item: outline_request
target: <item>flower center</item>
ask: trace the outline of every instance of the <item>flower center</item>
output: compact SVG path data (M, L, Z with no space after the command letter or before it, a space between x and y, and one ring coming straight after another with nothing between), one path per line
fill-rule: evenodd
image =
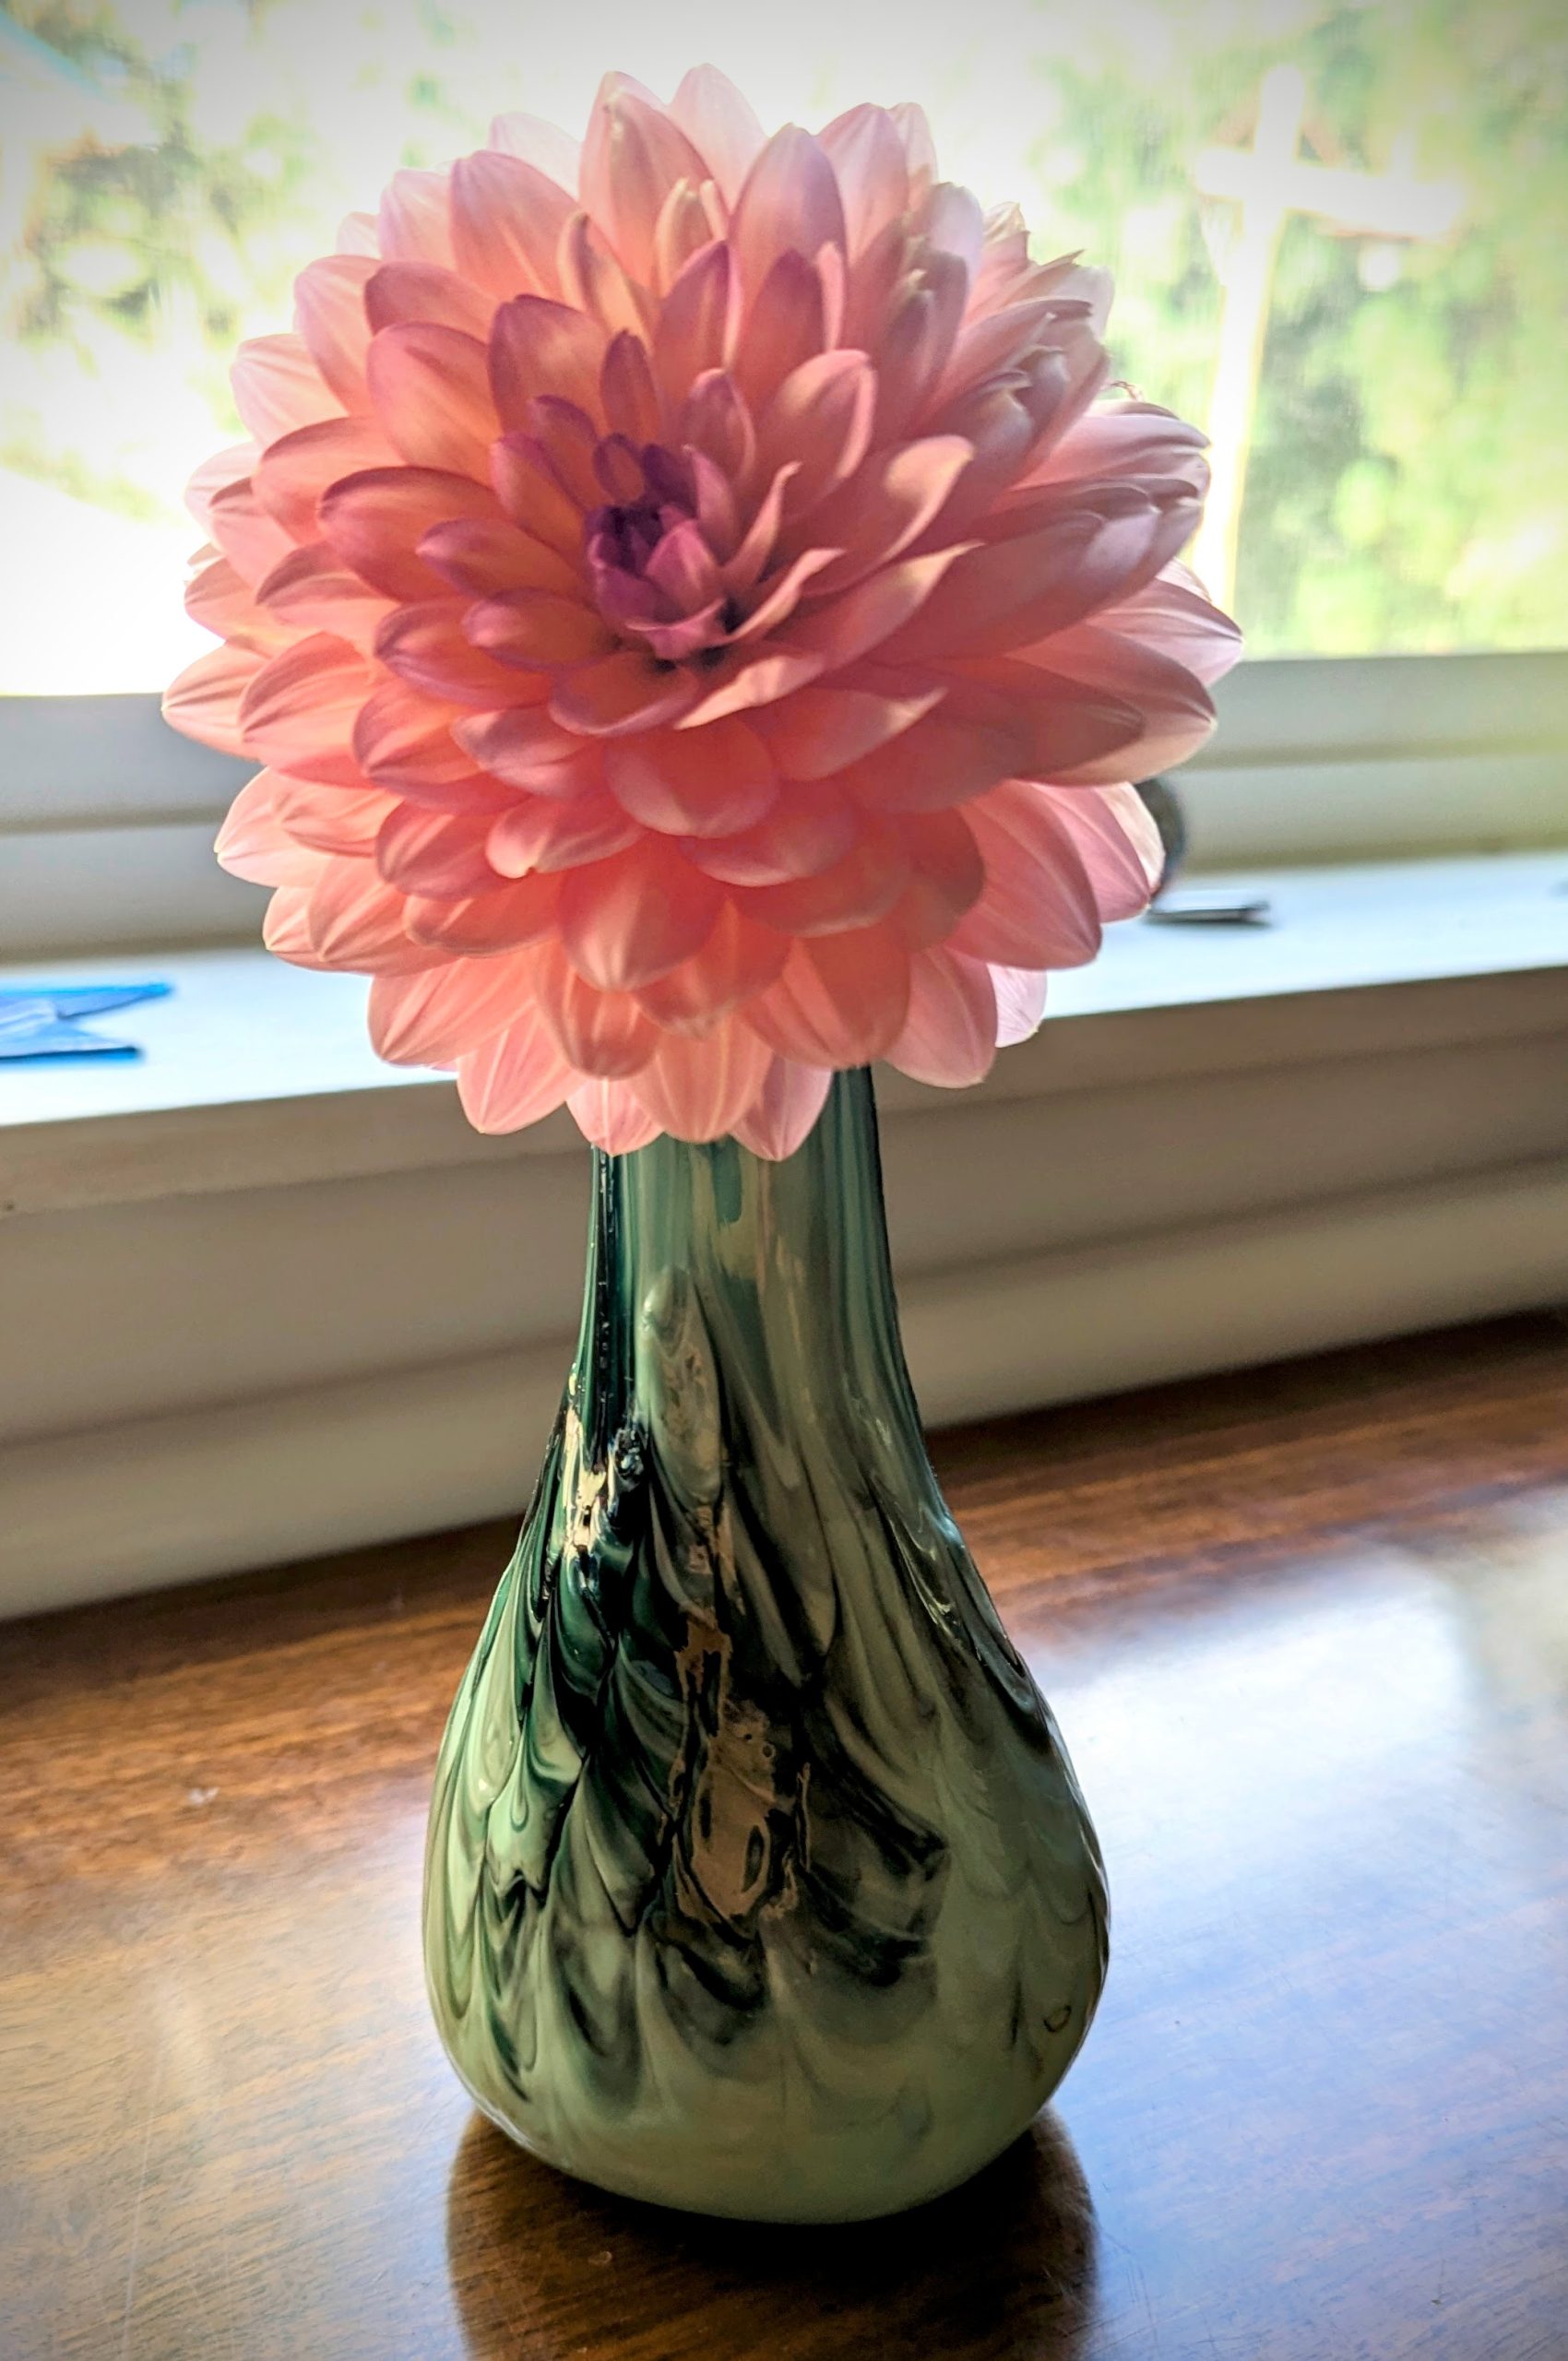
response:
M584 551L599 611L614 630L644 642L657 658L672 662L710 651L721 644L739 621L697 516L690 464L663 446L648 444L639 453L621 440L612 448L601 445L595 463L600 482L612 497L585 517Z

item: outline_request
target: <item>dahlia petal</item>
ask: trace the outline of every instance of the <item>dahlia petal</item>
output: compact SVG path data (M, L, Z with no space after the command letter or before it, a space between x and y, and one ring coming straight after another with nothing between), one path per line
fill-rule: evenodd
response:
M728 351L731 301L731 255L725 242L712 242L693 256L681 271L663 300L653 332L650 358L655 378L672 409L703 374L724 367Z
M487 479L489 448L500 431L491 393L485 346L480 339L453 327L420 321L404 321L382 329L371 340L366 362L367 386L377 419L398 456L413 465L469 475L482 482Z
M848 680L798 689L792 696L759 713L756 725L782 777L798 781L826 779L896 740L939 705L945 693L943 683L889 672L887 687L852 685Z
M778 799L777 768L756 730L733 717L695 731L661 730L608 742L604 770L611 789L626 811L642 825L666 834L700 836L729 836L758 821Z
M564 728L597 736L613 736L668 724L681 717L698 696L697 684L683 672L662 666L652 657L626 648L565 675L555 682L550 703L552 715Z
M781 1056L809 1066L837 1068L860 1065L883 1055L904 1028L909 1000L909 955L886 929L873 927L796 943L778 979L741 1011L735 1021L747 1026Z
M992 963L990 969L997 1004L997 1047L1012 1046L1030 1038L1039 1027L1046 1003L1050 973Z
M294 540L262 505L249 478L224 487L210 497L206 522L214 540L243 578L255 586L295 547Z
M452 268L455 259L450 223L449 174L445 172L405 169L396 172L382 200L377 218L377 242L380 254L386 260L422 262Z
M921 557L902 559L872 574L790 631L786 644L792 654L819 653L825 669L839 670L897 635L899 647L885 651L902 661L908 627L970 545L959 543Z
M576 1078L537 1010L525 1009L506 1027L457 1056L457 1085L466 1116L480 1133L497 1134L521 1129L562 1105Z
M329 787L265 771L258 776L271 780L273 810L279 825L292 839L320 855L359 857L373 853L379 828L398 807L394 798L374 787Z
M1095 622L1107 632L1132 640L1179 665L1206 686L1229 671L1241 654L1241 635L1234 622L1210 602L1183 566L1170 567L1136 592L1102 611Z
M569 402L597 420L601 375L609 340L602 324L583 312L540 295L524 294L502 304L494 316L489 345L489 372L495 409L505 428L522 431L535 424L529 409L535 396L551 396Z
M634 1097L627 1084L594 1079L580 1083L569 1094L565 1104L588 1142L610 1155L624 1155L636 1151L659 1135L659 1126Z
M228 872L250 882L272 887L312 887L320 873L325 855L293 838L281 824L275 808L275 776L265 769L240 789L221 826L214 847L217 859Z
M469 609L463 627L474 647L486 651L502 664L525 670L547 670L585 662L612 652L617 642L601 617L579 599L521 587L483 600Z
M733 1019L723 1021L701 1040L676 1033L660 1033L652 1057L631 1077L630 1089L646 1109L671 1137L696 1142L715 1140L729 1134L756 1099L772 1062L768 1049L750 1028Z
M623 433L633 445L639 446L657 438L660 426L659 400L647 348L641 338L624 331L611 338L600 372L600 412L612 433Z
M453 166L451 181L451 230L457 271L501 300L525 293L554 296L560 286L556 259L562 234L575 208L571 196L551 176L519 157L490 149L469 156Z
M374 860L383 878L404 894L437 898L466 899L487 891L499 882L485 855L485 843L492 823L487 817L424 810L400 801L386 815L374 838Z
M293 543L312 543L318 538L317 513L320 496L339 479L392 462L398 456L375 420L360 417L327 420L288 433L269 446L259 459L252 485L257 501ZM221 502L215 502L213 513L215 528Z
M834 167L844 205L849 255L852 261L889 225L900 221L909 205L909 173L902 142L893 118L881 107L861 104L834 119L819 135L820 143Z
M987 873L984 893L950 938L949 948L986 961L1031 968L1063 968L1088 963L1099 951L1102 932L1094 887L1071 834L1046 789L1011 780L966 807L965 818L979 845Z
M980 204L971 192L956 184L938 182L930 189L919 223L921 232L932 247L956 257L963 264L967 279L971 278L980 266L984 242L984 219Z
M559 889L557 878L533 873L469 899L410 896L405 909L405 929L413 941L465 959L488 957L542 940L552 931Z
M184 605L189 617L220 638L262 653L271 653L291 636L276 614L269 612L226 557L215 554L193 576L185 591Z
M799 470L799 461L790 460L777 469L741 540L719 570L723 586L738 598L752 588L772 559L782 524L784 499L790 481Z
M523 112L510 112L493 118L486 144L493 149L522 159L575 196L577 189L581 155L581 142L539 118Z
M368 588L359 575L344 568L326 544L315 543L293 549L256 587L255 599L277 621L279 631L288 636L326 632L344 640L363 654L372 652L376 633L390 611L389 601Z
M858 469L868 448L876 402L876 375L866 354L837 350L806 358L781 380L757 424L758 462L765 474L790 458L801 462L786 493L786 505L795 515L813 509ZM835 538L820 530L814 517L813 533L820 541Z
M267 660L257 651L226 646L208 652L184 670L164 694L161 709L165 719L177 730L223 752L237 754L246 752L242 721L244 697Z
M1012 370L1031 346L1048 338L1058 308L1048 299L1012 303L980 317L970 316L959 333L945 369L932 399L940 409L956 403L980 386Z
M525 587L561 594L578 590L580 575L564 558L522 529L500 518L477 518L446 522L427 529L418 544L418 555L451 587L470 597L482 597L509 589Z
M809 584L842 553L836 549L814 548L802 552L781 572L761 586L763 594L729 635L729 646L741 647L766 636L793 613Z
M889 828L867 827L842 860L811 876L742 891L741 898L742 912L755 922L801 937L813 937L871 926L893 909L911 880L913 865L902 835Z
M738 386L754 410L760 410L790 375L806 362L823 357L826 338L824 289L814 264L799 253L779 254L749 304L744 336L737 343L731 366Z
M749 102L723 73L706 64L686 72L670 103L670 114L699 153L727 206L733 205L746 174L766 140L764 130Z
M366 287L380 267L374 259L362 255L336 255L313 262L295 279L295 325L318 372L344 411L363 410L367 406L363 362L371 334L365 303Z
M445 1066L472 1051L519 1019L530 1005L532 961L525 955L513 954L485 961L462 961L404 976L376 976L369 993L368 1018L370 1037L376 1053L387 1062Z
M787 125L769 139L754 159L737 196L730 227L730 240L748 302L754 301L778 255L789 251L813 257L825 243L845 248L847 241L843 207L833 166L819 142L796 125Z
M1165 869L1164 847L1151 814L1132 785L1121 784L1087 790L1045 790L1074 843L1093 887L1100 919L1107 923L1140 915L1158 888Z
M936 151L928 119L922 108L911 102L901 102L890 108L889 113L904 148L912 199L935 180L937 166Z
M836 787L792 786L758 822L733 835L719 838L689 837L682 847L687 860L721 883L744 887L775 885L796 878L818 876L843 860L859 841L865 825L863 817Z
M342 254L377 255L379 252L376 216L362 210L352 210L344 216L338 228L335 238L335 251Z
M705 371L692 384L680 410L677 435L689 453L700 455L724 481L726 502L730 499L730 487L750 474L755 456L755 433L750 409L732 377L721 369ZM720 539L714 536L699 492L698 517L717 552L731 545L736 524L725 507Z
M273 955L299 967L324 971L331 965L316 950L308 932L308 913L314 887L288 885L279 888L272 896L263 920L263 945Z
M584 511L566 491L540 440L536 436L514 432L496 444L491 452L491 478L507 516L572 564L576 575L583 542Z
M746 661L742 659L722 673L712 689L678 716L677 726L683 729L704 726L731 715L749 712L786 696L816 677L826 667L826 658L812 650L781 647ZM695 694L700 685L693 681L688 685Z
M508 708L465 717L453 725L453 736L475 764L517 789L551 793L549 777L580 762L585 751L584 740L560 728L543 706Z
M397 599L428 599L444 588L441 579L416 552L421 538L433 528L454 519L494 518L498 505L489 487L467 476L430 468L409 466L370 469L335 481L320 497L317 512L322 537L339 558L370 586Z
M1201 462L1208 440L1200 429L1156 404L1134 400L1107 404L1085 415L1054 446L1046 463L1031 471L1030 481L1036 484L1152 479L1161 481L1183 475Z
M377 633L375 651L381 662L411 686L435 698L481 710L493 709L510 702L531 703L538 693L537 687L497 660L469 636L469 622L476 611L456 599L445 598L396 608Z
M458 718L459 707L424 696L400 679L391 679L375 685L361 707L352 732L352 752L362 771L381 785L416 800L443 801L465 789L474 772L474 764L453 741L450 725Z
M893 302L885 326L874 345L879 376L879 397L873 438L879 446L906 438L927 415L931 395L946 367L965 310L969 284L963 262L952 255L928 251L917 279Z
M234 403L247 432L263 446L295 430L343 415L344 406L327 382L301 336L284 332L247 340L240 345L230 374Z
M210 522L210 504L217 494L248 483L259 454L259 447L253 440L228 446L196 468L186 483L184 497L188 511L208 536L215 540Z
M993 713L966 709L964 685L950 685L945 702L887 743L871 749L839 776L845 791L870 809L885 813L917 813L941 811L980 793L1025 769L1030 742L1026 727L997 700Z
M536 395L527 405L529 424L555 476L583 520L603 502L597 460L604 441L593 419L579 404L556 395ZM579 523L579 545L583 528Z
M641 335L647 324L647 306L643 296L606 245L586 211L573 214L561 235L557 273L562 292L566 302L597 319L610 336L624 332Z
M305 912L306 933L316 956L331 967L373 974L408 974L438 963L439 954L409 939L401 924L406 897L381 879L369 860L333 859L311 891Z
M630 88L624 79L615 89L601 85L584 144L579 183L583 204L606 231L622 263L633 277L647 283L654 258L654 231L667 195L683 179L699 183L707 175L704 160L676 123L652 97Z
M981 1080L993 1063L996 1050L997 1001L990 969L981 962L936 947L920 952L911 961L909 1013L904 1027L885 1053L888 1063L914 1079L941 1087L962 1087Z
M711 1030L729 1012L767 987L781 971L790 948L788 937L742 918L733 902L726 899L703 946L692 955L636 991L639 1003L663 1027L699 1036Z
M804 1065L776 1055L771 1061L761 1088L748 1110L733 1124L733 1133L742 1145L767 1161L782 1161L802 1145L819 1118L833 1078L830 1069Z
M638 842L640 831L622 807L597 782L586 781L566 800L535 794L512 802L493 823L488 838L488 856L494 869L503 875L519 877L531 873L558 874L606 860Z
M363 313L371 335L405 322L421 322L452 328L482 340L487 339L495 307L494 301L454 271L433 263L396 262L378 267L363 290Z
M1146 777L1186 757L1206 742L1216 723L1212 700L1190 672L1169 658L1095 624L1077 625L1010 659L992 659L955 668L968 678L998 684L1031 724L1031 758L1017 765L1018 774L1059 784L1095 785Z
M817 508L811 522L814 538L838 545L842 553L818 585L822 591L842 589L899 554L921 535L940 514L973 457L973 445L959 436L943 434L873 455L855 472Z
M642 837L623 853L570 872L564 880L560 910L560 939L576 972L602 991L630 991L653 980L698 951L711 931L723 900L722 890L659 839Z
M602 992L587 982L571 965L558 943L551 939L540 947L536 979L540 1008L563 1054L580 1075L613 1079L634 1074L651 1056L659 1039L659 1029L628 992Z
M697 524L690 519L665 532L647 564L647 579L673 601L680 611L689 611L706 603L721 591L723 586L718 567Z
M960 813L942 811L907 815L896 825L911 866L910 879L889 915L888 924L912 952L944 942L983 894L987 876L976 837Z
M331 785L359 785L362 774L351 750L354 723L374 682L373 671L367 660L333 635L317 634L297 642L271 658L251 679L240 705L239 718L244 750L263 763L294 777Z

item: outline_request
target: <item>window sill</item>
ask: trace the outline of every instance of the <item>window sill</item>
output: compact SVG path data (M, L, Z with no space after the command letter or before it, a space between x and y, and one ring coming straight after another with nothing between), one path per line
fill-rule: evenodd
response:
M140 1063L0 1069L0 1292L12 1309L0 1337L0 1611L121 1590L504 1512L521 1497L557 1394L577 1304L584 1203L581 1141L564 1117L503 1141L469 1133L448 1081L380 1066L362 1040L362 983L290 971L255 950L70 962L70 980L156 973L176 982L172 999L104 1022L147 1045ZM1057 980L1050 1020L975 1092L944 1095L888 1076L883 1091L889 1202L910 1359L928 1417L956 1419L1562 1298L1568 1287L1568 852L1257 873L1277 921L1270 929L1118 928L1098 966ZM13 976L66 978L62 962Z

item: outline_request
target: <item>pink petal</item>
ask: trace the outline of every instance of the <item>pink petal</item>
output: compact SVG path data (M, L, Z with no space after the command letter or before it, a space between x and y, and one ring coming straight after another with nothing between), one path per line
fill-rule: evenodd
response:
M778 794L776 768L756 731L733 717L693 731L662 730L609 742L606 751L606 777L612 792L632 816L645 826L671 835L705 836L729 836L754 824L773 805Z
M275 774L263 770L239 791L221 826L214 848L217 859L229 872L248 881L273 887L314 885L322 870L325 855L296 841L283 827L275 809Z
M369 860L333 859L312 891L305 915L308 938L318 958L330 967L374 974L410 973L437 964L440 955L410 940L403 928L404 896L383 881Z
M817 652L826 669L839 670L898 635L897 660L904 660L905 641L914 634L916 619L966 550L963 543L920 557L901 559L865 578L791 628L784 642L791 653Z
M345 411L363 410L367 406L363 362L371 335L365 303L367 283L380 268L374 257L337 254L310 264L295 281L295 324L319 373Z
M454 725L454 736L477 765L516 788L551 794L550 777L579 763L587 750L583 739L560 728L543 706L503 709L467 717Z
M428 599L442 590L444 583L415 552L422 537L433 528L453 519L494 518L498 505L489 487L461 474L412 466L371 469L337 481L320 496L318 516L322 536L338 557L371 586L398 599Z
M635 1074L650 1058L659 1038L658 1028L627 992L601 992L583 979L570 964L558 943L551 941L540 946L536 981L541 1011L563 1054L580 1074L612 1079Z
M671 1136L691 1141L707 1141L724 1137L752 1107L764 1085L771 1062L769 1051L755 1033L736 1020L725 1020L701 1040L682 1034L661 1033L652 1058L632 1077L631 1089L650 1116Z
M985 682L1010 699L1030 728L1030 755L1016 765L1019 774L1063 784L1091 785L1148 776L1186 757L1206 742L1215 725L1214 707L1206 693L1185 669L1154 651L1093 625L1080 625L1020 652L1019 658L965 662L958 670L966 680Z
M249 479L220 490L210 500L207 522L214 540L244 581L258 585L295 547L294 540L262 505ZM305 534L313 534L313 520L306 520Z
M754 159L736 199L729 233L748 302L755 299L778 255L790 251L813 258L825 243L845 248L847 240L842 203L832 163L818 142L797 125L787 125L771 138Z
M561 940L573 965L587 981L606 991L630 991L646 985L699 950L711 931L724 898L720 887L683 861L678 853L657 839L643 838L615 857L571 872L564 880L560 915Z
M422 322L447 327L486 340L495 308L494 302L456 272L432 263L399 262L378 267L364 287L363 308L368 329L374 334L404 322Z
M814 265L798 253L784 253L776 259L749 305L744 336L738 340L731 370L753 410L759 412L793 372L811 360L823 358L826 336L823 284Z
M1149 811L1131 785L1117 785L1085 790L1046 789L1057 814L1068 830L1093 887L1099 916L1107 923L1140 915L1161 881L1165 866L1164 848Z
M457 718L459 707L424 696L399 679L382 681L366 698L355 722L352 738L353 754L363 772L383 786L419 800L442 803L466 790L475 765L452 740L451 723Z
M873 927L797 943L778 981L745 1006L737 1021L748 1025L780 1055L810 1066L837 1068L860 1065L884 1054L904 1027L909 999L909 957L906 950L885 929Z
M838 590L891 560L924 533L943 509L972 457L972 445L958 436L938 436L873 455L857 473L818 508L811 522L814 538L838 545L843 553L825 574L818 588Z
M452 327L410 320L381 330L371 341L366 363L367 384L376 415L398 454L411 464L469 475L482 482L487 480L490 446L500 431L491 396L485 347L479 339Z
M1241 654L1241 635L1236 624L1208 600L1187 568L1178 565L1167 569L1135 593L1103 611L1096 621L1107 631L1134 641L1183 667L1201 682L1208 685L1229 670Z
M609 341L601 323L568 305L535 295L523 295L502 304L494 316L489 348L489 371L496 409L505 428L523 430L534 425L529 406L536 396L546 395L566 400L597 420L600 377Z
M583 550L584 520L582 506L568 494L541 442L534 435L513 432L493 446L491 456L491 478L507 516L576 567Z
M688 838L683 848L689 861L721 882L741 886L762 886L821 874L844 859L861 838L864 825L859 811L834 787L792 786L758 822L734 835L716 839Z
M331 965L315 950L308 931L308 911L314 888L288 885L274 893L264 916L263 943L274 955L308 969L324 970Z
M833 351L808 358L782 379L758 422L757 442L760 468L765 474L789 458L801 463L787 491L787 506L795 516L813 509L859 468L869 445L876 397L876 374L865 354L852 351ZM820 544L837 537L820 528L814 516L812 535ZM852 545L838 540L840 552Z
M986 872L975 835L960 813L944 811L906 815L896 826L911 864L912 875L887 921L910 950L921 950L948 939L985 889Z
M707 463L710 491L719 490L721 526L717 537L711 527L708 501L705 498L702 479L698 478L698 518L717 554L722 555L731 544L733 533L732 485L750 473L755 455L755 435L749 408L729 373L710 368L694 381L679 411L678 437L683 445ZM722 488L712 483L715 473Z
M291 636L274 613L270 613L225 556L217 555L203 565L187 585L184 605L191 618L219 637L264 653L271 653Z
M814 937L871 926L893 908L911 879L912 862L901 834L886 827L867 827L842 860L814 874L743 891L739 897L743 913L754 921L793 935Z
M457 271L501 300L527 292L552 296L560 287L555 258L563 232L574 210L574 200L556 180L517 156L489 150L468 156L452 167L450 219Z
M1033 1036L1041 1022L1046 1003L1049 972L992 964L991 972L997 1005L997 1047L1013 1046Z
M684 673L659 664L653 658L627 648L564 675L554 683L550 710L562 727L597 736L614 736L669 724L682 715L698 695L697 684Z
M600 412L612 433L624 433L634 446L657 439L661 424L657 391L646 346L640 338L624 331L611 338L600 371Z
M318 538L317 512L320 496L339 479L391 462L398 456L374 420L356 417L329 420L300 429L271 445L259 460L252 485L258 502L294 544L313 542ZM215 532L224 501L214 502L213 515Z
M758 713L756 725L782 777L796 781L817 780L834 775L898 738L940 704L945 691L941 683L930 684L917 675L900 676L889 671L885 685L857 685L849 681L802 688L785 700Z
M458 1093L469 1121L482 1133L502 1133L523 1128L561 1106L573 1084L573 1074L537 1009L525 1009L507 1027L458 1056L457 1073Z
M374 681L371 666L339 639L321 633L298 642L266 663L248 683L239 710L244 750L259 761L295 777L333 784L358 785L362 774L351 750L354 723Z
M378 631L375 652L382 663L410 685L436 698L480 710L494 709L508 702L531 703L537 692L533 684L494 659L468 637L467 621L473 611L453 598L398 607Z
M700 251L684 266L665 297L654 329L650 356L654 375L672 410L704 373L724 368L729 344L731 296L731 258L729 245L716 241Z
M700 188L683 180L671 189L661 208L655 228L647 284L656 295L662 296L672 287L688 262L724 229L715 184L707 182Z
M903 1029L885 1053L888 1063L916 1080L944 1087L962 1087L981 1080L995 1060L998 1003L990 970L983 963L934 947L919 953L911 961L909 1014Z
M428 527L418 543L418 555L433 572L453 588L474 598L517 588L545 590L560 594L579 589L579 572L557 552L507 521L497 517L454 520Z
M488 842L488 855L494 868L505 875L561 874L605 861L639 842L639 829L604 789L588 781L565 801L537 794L514 803L493 822Z
M187 509L205 533L216 540L210 523L210 506L216 495L247 484L259 457L259 448L252 440L224 448L196 469L188 480L184 495Z
M724 74L706 64L686 72L670 104L670 114L697 149L726 204L732 206L750 167L766 141L764 131L748 101Z
M636 1151L659 1135L659 1126L639 1103L627 1084L594 1079L581 1083L569 1093L566 1105L588 1142L611 1155L623 1155Z
M772 1059L761 1089L746 1112L733 1126L734 1137L754 1153L769 1161L780 1161L793 1154L814 1128L821 1113L832 1081L832 1070L801 1064L777 1056Z
M781 971L790 948L787 937L743 919L732 901L725 900L701 949L636 991L639 1003L663 1027L701 1036L731 1011L767 987Z
M987 873L984 894L950 938L950 948L986 961L1033 968L1063 968L1088 963L1099 951L1102 932L1094 887L1075 841L1048 790L1014 780L968 806L964 816L979 845Z
M615 637L600 615L581 599L527 588L509 591L482 601L468 610L464 629L474 646L490 653L502 664L525 670L551 671L606 655L616 647Z
M947 700L887 743L872 749L840 775L844 789L868 809L888 813L935 813L983 792L1024 769L1029 743L1026 727L998 701L995 713L966 711L961 682L949 690Z
M230 374L235 406L247 431L264 446L300 428L343 415L344 405L330 388L301 336L285 332L248 340L240 345Z
M698 184L707 175L704 160L664 109L623 85L617 89L602 90L591 115L582 156L580 189L583 205L608 233L620 258L633 277L647 282L652 270L655 228L667 195L683 179Z
M558 881L553 877L533 874L469 899L410 897L406 908L405 927L411 939L457 956L489 957L543 939L552 931L559 892Z
M700 682L685 682L695 700L680 716L676 726L684 729L710 726L713 722L731 715L748 713L788 695L814 678L826 667L825 656L798 648L778 647L747 661L742 653L705 676L716 683L704 694L700 694Z
M624 332L640 335L645 331L651 307L611 251L586 212L577 212L570 219L562 235L559 255L559 275L562 292L568 303L597 319L611 336Z
M454 900L469 898L493 888L498 881L485 856L485 844L491 823L488 818L424 810L398 802L383 821L375 838L374 856L381 875L404 894Z
M390 611L389 600L368 589L360 576L343 567L325 544L317 543L295 549L257 585L255 598L278 621L279 631L289 635L329 632L368 656L374 647L375 635Z
M395 798L374 787L334 787L301 780L265 771L260 776L272 781L273 810L280 826L295 840L321 855L363 856L373 852L379 829L398 807Z
M368 1011L370 1038L377 1054L388 1062L443 1066L471 1052L529 1011L532 995L532 961L525 955L512 955L483 961L466 961L428 968L414 976L377 976L371 988Z
M450 227L449 176L445 172L405 170L396 172L381 202L377 225L379 253L388 261L427 262L451 268L455 258Z
M515 112L497 116L491 125L487 144L493 149L522 159L575 196L577 188L582 143L551 125L526 113Z
M835 168L845 212L849 257L860 255L879 233L901 218L909 206L909 176L902 143L892 117L881 107L861 105L836 118L819 135L821 146Z

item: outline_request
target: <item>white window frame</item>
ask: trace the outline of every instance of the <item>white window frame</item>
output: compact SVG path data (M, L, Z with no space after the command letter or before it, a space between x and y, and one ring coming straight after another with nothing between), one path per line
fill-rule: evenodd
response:
M1192 863L1205 870L1519 848L1568 843L1568 650L1353 658L1253 658L1218 686L1219 727L1210 746L1178 776L1190 825ZM255 940L266 896L223 874L212 858L211 840L230 799L255 766L196 745L167 728L151 694L0 699L0 958Z

